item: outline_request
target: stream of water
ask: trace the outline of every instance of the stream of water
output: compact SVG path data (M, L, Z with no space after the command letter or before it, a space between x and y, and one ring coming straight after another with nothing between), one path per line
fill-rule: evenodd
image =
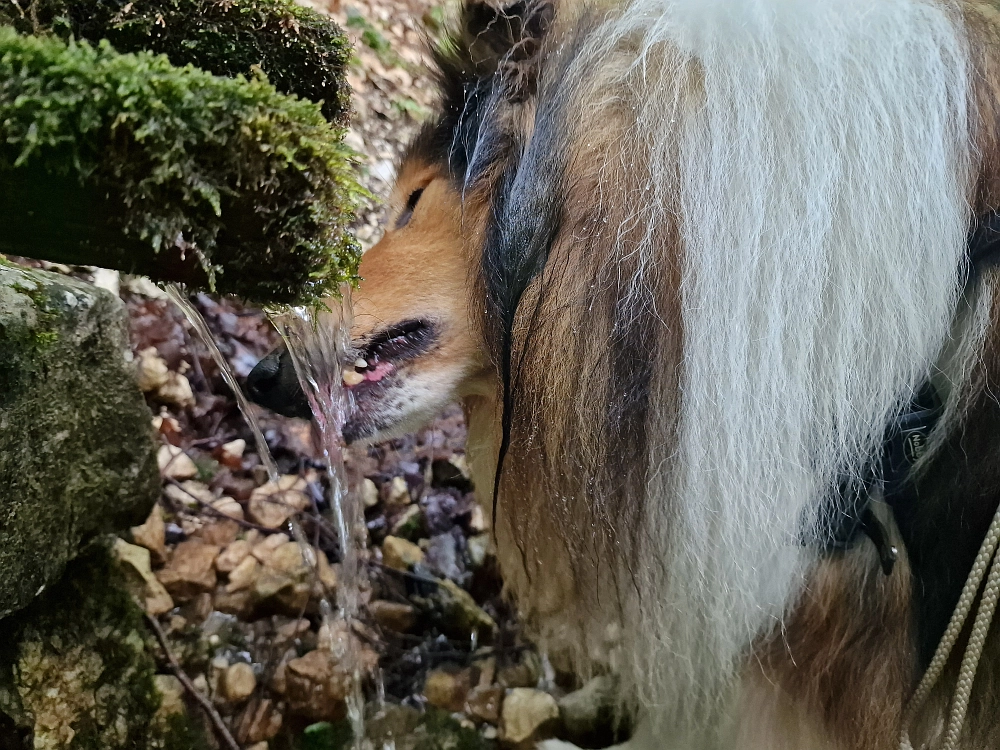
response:
M316 311L298 308L269 311L268 315L285 342L320 432L329 481L328 506L333 517L326 519L337 529L342 555L335 609L326 595L319 602L322 623L329 638L324 645L332 650L342 669L352 677L347 706L356 748L361 748L365 737L361 660L351 633L351 625L359 611L363 572L360 562L365 551L366 537L362 502L357 495L349 492L341 440L341 427L351 407L350 397L342 382L343 364L350 349L349 330L351 322L350 290L345 288L341 301L330 300L328 309ZM272 482L276 484L280 475L252 408L239 385L228 361L220 350L203 317L188 299L182 287L171 283L165 286L167 294L183 313L207 348L219 368L254 436L258 454ZM291 533L301 547L306 564L316 566L315 554L298 520L294 517L289 521Z
M364 703L360 657L350 633L351 625L359 613L363 571L360 563L365 550L367 536L361 498L348 490L341 437L343 424L352 407L349 393L343 385L343 367L351 349L349 333L352 317L349 288L344 287L341 300L328 300L329 308L316 310L296 307L269 314L286 345L293 361L300 384L308 400L321 435L323 452L327 463L330 488L329 506L332 510L341 545L342 554L340 580L337 589L338 616L346 623L347 636L341 645L333 644L337 656L352 677L352 686L346 703L357 749L364 739Z
M239 385L228 361L219 348L206 322L200 313L190 302L183 288L179 284L171 283L163 285L166 293L177 306L194 329L216 363L224 380L232 391L242 414L246 420L253 434L259 458L267 471L269 479L276 483L279 477L279 470L271 454L258 421L247 399Z

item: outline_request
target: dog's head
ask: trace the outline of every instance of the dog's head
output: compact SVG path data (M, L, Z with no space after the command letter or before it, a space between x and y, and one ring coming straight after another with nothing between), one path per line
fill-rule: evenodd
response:
M384 440L421 427L451 402L474 393L486 393L493 389L491 371L473 325L470 308L473 261L463 235L461 196L444 168L416 152L404 161L391 199L386 231L382 239L363 256L360 272L363 281L352 299L354 315L351 333L354 360L345 367L344 382L353 395L356 408L343 429L347 442ZM256 402L285 415L306 417L310 414L286 352L280 349L261 361L248 378L248 389Z
M496 397L497 379L481 325L482 310L473 310L481 268L483 235L493 207L491 198L501 174L499 154L510 148L510 132L520 126L516 116L533 92L538 43L552 15L547 5L522 1L502 8L475 1L465 4L461 22L449 44L435 51L442 99L439 114L425 126L411 146L400 168L383 238L364 255L359 272L363 282L353 296L354 321L350 332L355 357L343 377L357 407L343 428L347 442L385 440L421 427L451 402L471 396ZM260 362L247 379L251 400L287 416L310 417L309 407L297 381L289 354L279 349ZM476 151L487 141L491 147L490 157L478 165ZM493 136L483 137L486 120ZM497 104L509 104L498 117Z

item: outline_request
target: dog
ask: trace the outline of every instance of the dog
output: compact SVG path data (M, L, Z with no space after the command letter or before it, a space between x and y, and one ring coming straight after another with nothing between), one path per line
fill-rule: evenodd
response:
M504 6L465 0L457 28L435 51L441 104L402 159L384 238L364 255L351 335L364 366L348 379L357 408L343 428L347 442L381 441L421 427L453 401L462 403L468 424L468 460L480 501L493 516L497 550L508 593L552 659L585 677L608 669L618 677L621 710L635 719L631 747L664 749L889 750L907 729L915 747L944 747L961 646L916 716L906 708L946 629L1000 499L1000 407L994 389L1000 368L991 218L1000 201L1000 6L974 0L524 0ZM1000 748L1000 640L991 628L954 748ZM308 415L286 357L277 353L260 364L248 383L256 401L287 414Z

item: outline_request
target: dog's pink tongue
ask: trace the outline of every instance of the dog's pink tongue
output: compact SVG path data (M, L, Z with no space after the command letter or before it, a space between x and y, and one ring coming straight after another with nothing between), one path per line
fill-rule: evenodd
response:
M359 371L355 369L345 371L343 377L344 385L350 388L366 381L371 382L377 382L394 371L394 367L391 363L385 362L380 362L365 371Z
M394 370L394 366L388 362L378 362L374 368L368 370L364 373L365 379L371 382L377 382Z

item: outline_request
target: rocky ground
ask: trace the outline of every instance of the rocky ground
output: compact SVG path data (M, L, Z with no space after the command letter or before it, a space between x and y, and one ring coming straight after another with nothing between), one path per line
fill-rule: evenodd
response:
M325 519L325 473L313 428L308 422L257 412L282 477L277 484L269 482L249 430L206 347L162 293L147 282L84 269L63 269L119 291L129 310L131 342L158 434L162 495L150 518L117 541L115 550L162 638L158 684L165 697L162 712L185 710L205 719L206 735L225 746L227 733L240 748L330 750L341 747L349 735L345 701L348 681L337 657L349 643L364 664L369 734L375 748L392 742L396 748L474 748L498 744L526 746L547 735L606 742L607 686L600 682L572 694L573 680L559 678L520 633L515 616L501 596L502 585L490 547L489 521L474 501L463 455L465 428L457 407L421 433L371 448L347 450L346 460L353 487L364 500L368 537L362 616L352 629L322 627L322 600L334 601L337 587L353 584L340 578L338 538ZM362 181L376 198L360 214L355 231L366 248L377 241L397 158L433 105L433 88L424 57L425 41L439 32L449 8L421 0L379 0L330 6L313 5L335 16L355 41L357 58L350 74L357 109L346 141L357 152ZM239 379L279 341L261 312L199 294L194 300ZM297 519L309 541L308 550L290 538L291 519ZM183 683L169 666L171 658L181 667Z

